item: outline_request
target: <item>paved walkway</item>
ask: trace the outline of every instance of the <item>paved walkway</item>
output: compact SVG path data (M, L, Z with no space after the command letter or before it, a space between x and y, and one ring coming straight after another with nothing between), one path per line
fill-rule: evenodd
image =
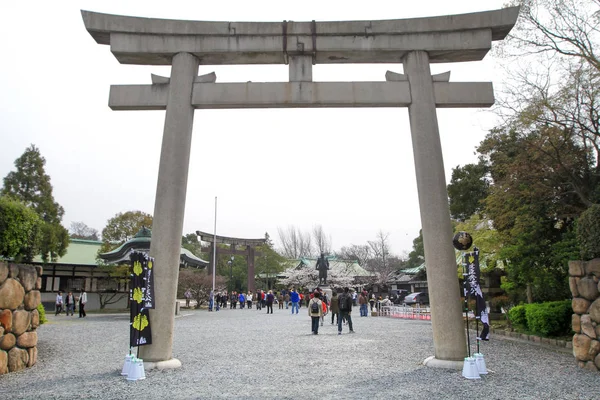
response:
M425 368L420 363L433 353L431 322L354 316L354 335L337 335L337 329L328 323L320 329L319 336L312 335L306 308L302 308L299 315L290 315L289 310L276 310L272 316L257 310L184 311L176 318L174 356L183 361L182 369L148 372L146 381L128 382L119 375L128 344L128 314L89 314L85 319L49 316L51 322L39 328L38 364L29 370L0 377L0 397L10 399L132 398L149 399L233 398L238 399L397 399L597 399L600 375L577 367L572 355L524 342L493 339L482 348L490 374L477 381L464 380L459 371Z

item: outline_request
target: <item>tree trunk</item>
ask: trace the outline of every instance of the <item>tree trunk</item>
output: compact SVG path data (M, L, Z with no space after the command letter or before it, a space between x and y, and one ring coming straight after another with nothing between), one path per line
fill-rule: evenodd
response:
M527 283L526 290L527 302L528 304L532 304L533 302L533 296L532 287L530 283Z

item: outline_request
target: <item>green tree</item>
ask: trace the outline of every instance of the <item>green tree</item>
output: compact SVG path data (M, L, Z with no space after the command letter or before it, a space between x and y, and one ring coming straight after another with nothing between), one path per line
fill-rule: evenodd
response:
M196 233L190 233L182 236L182 247L192 252L195 256L201 257L202 251L201 244Z
M424 251L423 234L421 229L419 232L419 236L413 240L413 250L409 253L408 258L406 265L406 268L414 268L420 266L424 261Z
M38 214L33 210L22 203L4 196L0 196L0 256L7 258L14 258L23 253L23 249L37 249L39 246L39 235L42 222Z
M98 253L105 253L118 247L133 237L144 227L148 228L152 227L152 223L153 219L151 215L140 211L130 211L123 213L117 213L113 218L109 219L106 226L102 231L102 239L103 243Z
M281 255L274 250L274 245L268 233L265 233L266 244L256 247L257 252L261 252L263 254L255 260L255 274L259 277L260 281L263 285L263 289L272 288L273 285L276 279L276 275L284 270L286 258Z
M490 181L487 176L488 168L482 161L477 164L468 164L462 167L457 167L452 170L452 174L451 181L447 188L448 192L450 213L453 218L459 221L464 221L473 215L482 211L483 207L483 201L487 196L489 192Z
M4 179L4 184L1 194L18 200L34 210L40 217L43 222L40 228L40 241L31 241L27 247L23 248L18 257L26 262L31 262L39 252L44 262L53 261L65 254L68 243L68 231L60 224L65 210L55 201L52 193L53 189L49 177L45 172L45 160L41 155L39 149L32 144L15 162L16 171L11 171Z

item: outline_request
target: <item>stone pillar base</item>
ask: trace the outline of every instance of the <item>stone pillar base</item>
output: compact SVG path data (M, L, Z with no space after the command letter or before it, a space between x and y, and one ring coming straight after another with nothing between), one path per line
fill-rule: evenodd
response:
M435 356L430 356L424 360L423 364L428 367L433 368L453 369L458 370L462 370L464 362L464 360L458 361L436 359Z
M155 362L148 362L144 361L144 369L147 370L158 369L156 370L171 369L181 368L182 364L178 359L174 358L168 360Z

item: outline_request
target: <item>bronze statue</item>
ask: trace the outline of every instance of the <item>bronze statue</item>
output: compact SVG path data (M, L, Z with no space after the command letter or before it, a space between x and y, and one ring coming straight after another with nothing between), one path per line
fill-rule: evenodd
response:
M327 285L327 272L329 269L329 262L325 256L325 255L326 254L322 253L316 264L316 268L319 272L319 284Z

